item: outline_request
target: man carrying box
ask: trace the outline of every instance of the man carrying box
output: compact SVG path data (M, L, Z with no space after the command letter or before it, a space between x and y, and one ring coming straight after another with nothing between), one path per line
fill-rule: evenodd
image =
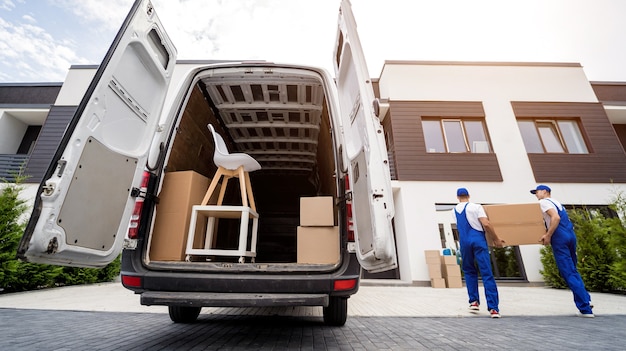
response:
M488 243L488 237L493 246L502 247L504 242L497 235L487 217L484 209L481 205L469 202L469 191L465 188L458 188L457 194L458 203L455 208L455 212L459 234L462 265L469 297L470 311L479 311L478 273L475 264L477 264L483 281L488 310L492 318L500 318L499 309L499 298L496 283L492 271Z
M538 199L547 229L545 234L541 238L542 245L551 245L558 270L572 292L576 306L580 312L579 316L584 317L593 318L594 316L590 302L590 296L576 267L577 263L577 256L576 251L577 241L573 226L568 217L566 210L560 202L551 198L551 189L545 185L539 185L534 189L530 190Z

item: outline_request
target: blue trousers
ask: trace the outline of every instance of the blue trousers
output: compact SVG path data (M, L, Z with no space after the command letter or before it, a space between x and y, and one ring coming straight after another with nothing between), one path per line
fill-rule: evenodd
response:
M478 272L475 265L477 265L482 278L487 304L489 310L494 309L499 312L499 298L496 283L492 271L490 257L487 243L483 232L479 232L471 229L466 235L460 237L460 249L462 257L462 268L464 273L469 300L469 303L476 301L480 302L478 286Z
M575 234L563 231L556 230L551 239L551 245L552 249L558 269L561 275L566 282L573 294L575 304L581 313L587 314L592 312L590 305L590 296L576 267L577 263L576 244L576 238Z

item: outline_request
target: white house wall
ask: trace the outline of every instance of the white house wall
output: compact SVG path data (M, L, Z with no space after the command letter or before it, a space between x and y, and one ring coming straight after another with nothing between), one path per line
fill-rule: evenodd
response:
M396 237L406 241L406 245L398 245L399 262L410 261L400 269L401 280L424 282L429 278L423 250L442 249L438 224L443 215L435 210L435 204L457 204L456 189L463 186L469 189L471 201L484 204L529 203L538 201L528 190L537 186L533 174L510 102L521 101L598 102L581 67L565 65L539 66L502 66L430 64L420 65L416 63L400 65L386 63L379 80L380 98L392 101L481 101L484 107L488 132L502 172L503 182L449 182L427 181L394 181ZM609 204L618 190L626 191L625 185L557 183L551 185L553 197L566 204ZM539 282L544 280L539 272L542 268L539 258L540 245L530 245L520 247L528 282ZM450 212L450 222L455 220Z
M8 112L0 109L0 154L16 154L24 134L29 126L17 119Z

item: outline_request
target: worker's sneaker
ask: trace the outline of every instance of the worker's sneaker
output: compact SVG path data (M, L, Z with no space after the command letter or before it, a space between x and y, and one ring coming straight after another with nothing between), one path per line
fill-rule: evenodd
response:
M490 317L493 318L501 318L501 316L499 312L500 311L494 310L496 309L492 309L488 312L490 312Z
M585 313L579 312L577 315L577 316L585 318L593 318L595 317L593 313Z
M469 310L472 311L478 311L479 309L479 303L476 301L472 302L471 302L469 306Z

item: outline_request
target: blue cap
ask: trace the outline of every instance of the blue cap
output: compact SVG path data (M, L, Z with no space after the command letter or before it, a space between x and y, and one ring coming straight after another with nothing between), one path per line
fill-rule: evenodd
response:
M458 188L457 191L457 196L469 196L469 193L467 189L465 188Z
M539 190L545 190L549 193L551 193L551 188L545 185L539 185L534 189L530 190L530 193L534 194Z

